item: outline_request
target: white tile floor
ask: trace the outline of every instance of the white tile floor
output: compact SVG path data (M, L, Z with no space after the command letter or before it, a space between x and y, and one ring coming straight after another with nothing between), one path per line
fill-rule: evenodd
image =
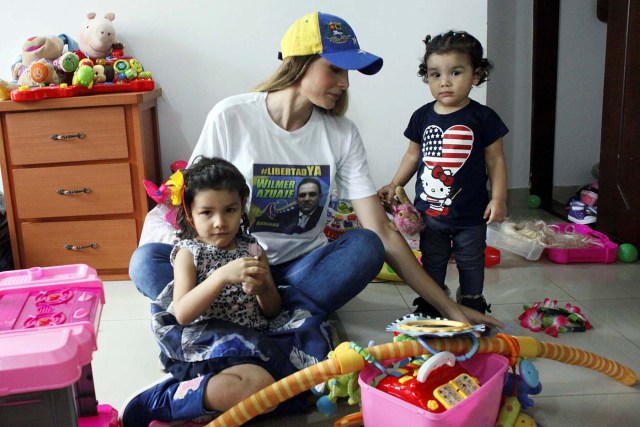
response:
M486 269L485 294L493 309L492 315L513 327L509 332L514 335L532 335L537 339L581 348L622 363L640 375L640 262L629 264L554 264L543 255L540 260L533 262L503 251L500 265ZM119 409L124 400L134 391L158 378L161 374L157 360L158 350L149 330L148 300L137 292L131 282L105 282L106 300L98 337L99 348L94 357L93 367L97 397L101 403L107 403ZM527 411L541 426L640 426L640 385L626 386L597 372L538 358L535 363L540 373L543 390L540 395L534 396L535 406ZM337 313L349 338L365 345L372 339L378 344L392 340L385 328L388 323L409 312L415 293L405 284L372 283L365 291ZM562 303L569 302L582 308L595 328L584 333L570 333L553 338L543 333L534 333L520 327L516 317L522 312L522 304L540 301L546 297L556 299ZM314 412L306 415L255 422L261 426L331 426L334 422ZM447 279L448 284L454 291L457 287L457 272L452 264ZM340 411L342 415L355 412L358 408L342 405ZM530 211L523 214L545 217L542 211Z

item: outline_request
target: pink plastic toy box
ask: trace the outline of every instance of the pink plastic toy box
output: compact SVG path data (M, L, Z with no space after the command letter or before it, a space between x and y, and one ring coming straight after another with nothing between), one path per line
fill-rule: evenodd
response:
M558 232L563 233L572 232L587 235L598 240L603 245L586 248L546 248L546 252L549 259L554 262L563 264L570 263L611 263L616 261L617 255L618 245L610 241L607 236L590 228L589 226L578 224L557 224Z
M469 360L460 362L465 369L480 382L480 389L457 405L444 412L438 413L429 412L368 385L381 371L369 364L360 374L359 381L364 425L368 427L424 427L441 426L454 427L459 426L494 427L499 409L505 373L508 367L508 360L503 356L495 354L477 354Z
M93 268L80 264L0 272L0 426L83 426L87 427L108 426L117 426L117 412L108 405L98 405L95 396L91 367L92 353L98 348L96 339L102 307L105 301L102 283Z

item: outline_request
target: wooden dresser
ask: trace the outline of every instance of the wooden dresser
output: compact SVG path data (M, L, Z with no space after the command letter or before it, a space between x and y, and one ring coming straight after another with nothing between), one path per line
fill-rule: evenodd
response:
M15 269L81 263L95 267L103 279L128 279L128 267L130 256L137 246L144 219L153 202L148 199L142 182L145 178L157 183L161 181L157 112L157 99L161 94L160 88L153 91L82 96L27 102L0 102L0 157L9 230Z

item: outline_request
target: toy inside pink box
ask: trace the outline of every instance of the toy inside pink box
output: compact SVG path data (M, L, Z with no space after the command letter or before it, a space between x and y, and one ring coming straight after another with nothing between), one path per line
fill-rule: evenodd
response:
M481 388L460 403L441 413L433 413L420 408L369 385L372 380L381 372L370 364L362 370L359 377L359 384L361 388L361 400L364 425L368 427L431 427L440 426L455 427L459 426L490 427L495 426L500 404L505 374L508 367L508 361L505 357L495 354L477 354L470 359L459 363L471 375L479 380Z
M97 348L97 335L102 307L105 301L102 283L94 269L86 265L79 264L0 272L0 419L12 420L12 425L47 426L117 426L117 412L108 405L98 405L95 396L91 366L92 354Z
M574 233L586 235L597 241L602 245L585 248L546 248L545 250L549 259L554 262L563 264L580 262L585 263L611 263L616 261L617 255L618 245L610 240L607 236L590 228L589 226L578 224L559 224L552 226L558 228L558 233Z

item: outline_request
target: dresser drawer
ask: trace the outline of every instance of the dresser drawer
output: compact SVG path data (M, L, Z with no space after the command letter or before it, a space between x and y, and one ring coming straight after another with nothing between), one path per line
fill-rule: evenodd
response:
M15 165L20 165L128 158L127 139L123 107L108 107L69 109L18 113L7 115L6 120L7 137L11 162ZM82 138L72 137L64 139L51 139L57 135L63 136L78 135L83 134Z
M23 256L23 268L81 263L87 264L98 269L127 269L131 255L137 246L137 237L135 219L123 219L121 220L112 220L32 223L26 222L21 224ZM70 249L65 249L65 245L76 246L76 250ZM82 248L94 244L95 247Z
M115 164L86 165L78 166L29 168L13 170L13 181L17 213L19 218L42 218L129 213L134 211L130 171L128 162ZM86 188L91 191L68 194L59 194L59 191L78 191Z

